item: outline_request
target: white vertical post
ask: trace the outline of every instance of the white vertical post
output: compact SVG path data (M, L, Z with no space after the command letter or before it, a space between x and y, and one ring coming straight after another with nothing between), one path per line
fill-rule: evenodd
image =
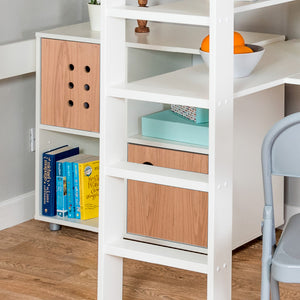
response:
M119 5L125 5L125 0L102 0L101 25L101 50L100 95L100 181L99 224L98 287L98 300L118 300L122 299L123 268L123 258L112 256L105 253L105 248L108 243L115 240L119 240L123 237L124 223L124 213L126 197L124 190L125 180L113 178L106 175L105 168L114 161L120 161L125 159L126 153L124 149L126 142L126 108L125 99L116 99L108 96L108 88L115 84L120 84L126 82L127 66L126 68L127 54L125 43L125 20L114 18L108 16L108 11L111 7Z
M210 100L209 163L209 201L208 246L208 276L207 299L214 300L231 300L231 274L232 252L232 184L233 162L233 17L233 0L210 0L210 63L209 86Z
M35 174L41 174L40 165L41 165L40 142L40 114L41 92L41 38L37 36L36 39L36 104L35 113L36 139L35 168ZM41 199L41 180L40 176L35 176L35 217L37 218L41 213L42 200Z

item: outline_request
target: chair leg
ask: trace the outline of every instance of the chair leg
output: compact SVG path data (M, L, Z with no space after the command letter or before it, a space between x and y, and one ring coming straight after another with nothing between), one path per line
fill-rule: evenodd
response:
M261 286L261 300L270 300L271 280L271 264L273 249L272 233L273 233L272 211L269 207L265 207L264 212L263 236L263 242L262 263Z
M271 279L271 299L274 300L280 300L279 285L278 281L275 281L272 277Z

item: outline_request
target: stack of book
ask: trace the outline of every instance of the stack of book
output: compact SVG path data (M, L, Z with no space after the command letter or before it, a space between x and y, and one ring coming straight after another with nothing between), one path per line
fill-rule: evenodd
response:
M43 153L43 200L42 211L43 215L52 216L57 215L61 217L75 218L84 220L98 217L99 189L99 157L85 154L79 154L79 147L62 146L62 147Z

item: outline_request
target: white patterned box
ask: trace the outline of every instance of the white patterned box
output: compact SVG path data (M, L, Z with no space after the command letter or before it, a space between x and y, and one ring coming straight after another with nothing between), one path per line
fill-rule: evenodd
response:
M180 105L176 105L172 104L171 106L171 110L176 113L188 119L193 121L198 124L201 123L207 123L209 120L209 116L208 109L199 108L187 106Z

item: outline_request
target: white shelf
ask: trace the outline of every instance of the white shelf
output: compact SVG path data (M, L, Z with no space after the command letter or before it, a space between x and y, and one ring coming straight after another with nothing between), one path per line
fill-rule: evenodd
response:
M48 125L40 124L39 128L43 130L65 133L70 134L82 136L95 138L99 138L100 137L100 133L87 131L79 130L63 127L52 126Z
M142 261L146 262L153 263L176 268L207 274L208 268L207 255L195 253L159 246L128 240L121 240L116 242L110 243L104 246L105 253L114 256Z
M193 144L184 143L162 139L149 137L144 136L140 134L136 135L135 135L128 138L128 143L130 143L149 146L163 148L182 151L197 153L202 154L208 154L208 147L201 147L197 145Z
M100 44L101 37L100 32L96 31L91 31L89 22L85 23L81 23L52 29L41 32L36 33L36 37L55 39L59 39L63 40L81 42Z
M152 50L183 53L200 55L199 49L203 38L209 33L208 27L193 26L165 23L149 22L150 33L142 34L135 33L135 28L137 25L136 21L129 20L127 23L126 32L126 44L128 47ZM272 43L285 40L285 36L281 35L262 33L239 31L247 44L254 44L262 46Z
M270 88L287 82L289 77L299 73L300 65L300 40L290 40L290 41L274 43L266 46L266 50L264 55L252 74L248 77L244 78L236 79L234 85L235 97L239 97L250 94Z
M110 96L122 98L168 104L180 104L185 103L185 105L204 108L209 108L208 79L208 72L205 65L201 64L197 68L191 67L149 78L114 87L109 88L108 92Z
M202 1L186 0L184 1L177 1L168 3L161 5L151 6L146 8L130 6L126 6L115 8L110 9L108 13L110 16L129 19L143 19L153 21L174 23L181 24L199 25L208 26L209 24L209 6L207 1Z
M144 7L125 6L113 8L108 11L108 15L114 17L130 19L142 19L152 21L171 23L182 24L210 26L209 7L209 0L203 0L199 1L193 0L183 0L181 1L175 1L160 5ZM259 1L252 2L236 1L235 4L234 13L239 13L271 6L272 6L293 1L295 0L257 0Z
M109 176L120 178L152 183L194 190L208 192L208 175L200 173L171 169L159 167L127 162L121 162L111 166L105 167L105 174Z
M34 218L38 220L56 224L75 228L94 232L98 232L98 218L90 219L88 220L72 219L65 217L60 217L56 215L56 216L51 217L40 215L36 215Z
M287 84L300 85L300 73L297 74L292 76L291 76L286 79L286 82Z
M109 94L115 97L137 100L163 103L170 104L183 104L196 107L209 108L209 82L208 69L203 63L197 66L181 69L176 71L114 87L109 89ZM243 78L234 79L234 94L235 98L255 93L288 82L288 78L298 73L300 66L300 40L293 40L274 43L267 45L265 53L258 65L250 76ZM297 77L293 82L298 82Z
M256 9L260 9L266 7L272 6L294 1L296 0L262 0L250 2L244 1L240 1L236 0L235 5L235 13L239 13L248 11Z

